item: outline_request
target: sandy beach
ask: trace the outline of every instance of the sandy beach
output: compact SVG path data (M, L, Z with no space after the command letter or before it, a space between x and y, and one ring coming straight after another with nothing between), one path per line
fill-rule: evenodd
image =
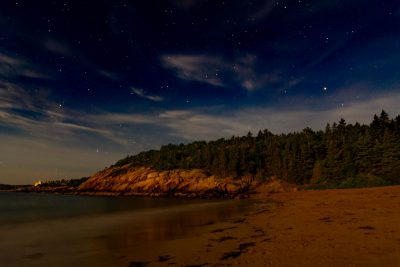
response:
M400 266L400 186L374 188L287 192L258 196L246 213L223 222L210 222L198 227L192 235L167 241L148 248L143 247L140 258L130 259L128 266L314 266Z

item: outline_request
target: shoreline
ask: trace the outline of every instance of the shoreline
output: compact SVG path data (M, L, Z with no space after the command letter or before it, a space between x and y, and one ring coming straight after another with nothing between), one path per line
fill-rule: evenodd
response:
M232 178L218 179L214 177L202 178L195 177L192 182L191 174L199 175L199 170L185 171L175 171L180 174L172 179L164 178L161 180L157 177L158 173L153 172L149 169L144 169L144 180L140 181L140 175L143 175L143 169L140 169L136 172L138 181L132 181L131 177L115 178L96 177L104 174L101 172L93 176L87 181L80 185L75 187L69 186L32 186L28 187L26 186L9 190L0 190L0 192L24 192L41 193L94 196L127 197L133 196L136 197L148 197L206 199L248 199L257 198L258 195L266 195L272 193L296 191L299 190L296 185L290 184L277 179L272 179L268 182L256 181L246 177L236 180ZM113 184L103 185L108 179ZM179 177L181 175L186 178Z
M232 265L249 266L358 266L400 266L400 198L400 186L345 189L308 190L273 193L262 190L250 196L248 204L242 212L222 221L212 221L197 226L187 235L149 244L132 254L126 254L125 258L119 260L120 266L228 266ZM43 190L41 193L55 193Z
M102 197L140 197L147 198L164 198L191 199L216 200L244 199L252 199L252 195L255 194L247 192L243 194L236 194L231 196L227 195L206 194L186 193L162 193L132 192L122 192L100 191L80 191L78 190L60 191L56 189L55 190L49 189L51 190L0 190L0 193L4 192L13 193L23 193L46 194L57 194L68 195Z

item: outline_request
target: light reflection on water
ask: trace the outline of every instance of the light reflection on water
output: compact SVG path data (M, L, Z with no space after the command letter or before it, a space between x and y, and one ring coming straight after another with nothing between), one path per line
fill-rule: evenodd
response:
M199 204L188 207L185 209L170 211L170 213L152 217L148 220L146 224L139 229L141 230L134 233L135 237L145 242L169 239L188 234L193 226L200 226L212 223L228 217L238 212L241 206L235 206L234 203L224 203L219 205L215 203L211 203L208 205L203 205ZM191 207L194 210L190 210Z
M200 226L223 220L241 212L246 205L244 201L197 201L162 199L145 199L122 198L118 200L124 208L114 204L120 208L109 208L113 198L81 198L77 199L73 198L71 209L78 206L79 202L96 201L107 203L105 210L93 212L87 211L87 215L80 213L73 215L67 212L68 216L56 216L52 219L42 214L43 220L32 220L25 223L11 223L0 225L0 262L6 266L69 266L78 264L78 266L113 266L117 263L124 262L126 258L137 257L145 248L154 247L160 242L192 235L196 232L196 226ZM63 196L64 208L68 206L68 196ZM95 207L100 207L100 204L91 204ZM146 204L137 205L144 200ZM89 206L82 204L86 207L83 211ZM127 208L131 205L131 209Z

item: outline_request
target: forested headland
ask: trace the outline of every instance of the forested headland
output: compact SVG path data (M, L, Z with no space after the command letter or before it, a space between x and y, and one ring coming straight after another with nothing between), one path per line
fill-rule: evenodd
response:
M286 134L274 134L267 130L259 131L256 136L249 132L246 136L223 139L208 142L198 141L189 144L169 145L162 146L160 150L152 150L127 157L117 162L113 167L124 166L148 166L157 170L188 169L200 169L219 177L235 177L250 176L257 180L267 180L274 177L290 183L310 185L317 187L356 187L400 184L400 115L392 120L386 112L382 111L379 115L375 115L370 125L348 124L343 118L337 123L327 124L325 130L315 131L307 127L303 131ZM125 170L116 168L116 175Z

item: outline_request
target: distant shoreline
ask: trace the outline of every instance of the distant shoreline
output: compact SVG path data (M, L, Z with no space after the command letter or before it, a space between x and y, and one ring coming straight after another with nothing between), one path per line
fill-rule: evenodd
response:
M269 198L272 194L302 191L315 191L338 190L366 189L388 187L399 187L399 185L352 188L323 188L310 186L298 187L286 184L281 181L276 180L268 182L254 184L246 191L239 194L231 194L233 195L225 194L220 196L213 194L205 194L189 192L188 193L172 192L133 192L125 191L121 192L111 191L101 191L89 190L87 191L81 190L77 187L60 186L58 187L36 187L32 185L25 185L21 186L17 185L6 185L14 189L0 189L0 192L29 193L36 193L59 194L70 195L93 196L120 197L127 197L174 198L208 199L258 199Z

